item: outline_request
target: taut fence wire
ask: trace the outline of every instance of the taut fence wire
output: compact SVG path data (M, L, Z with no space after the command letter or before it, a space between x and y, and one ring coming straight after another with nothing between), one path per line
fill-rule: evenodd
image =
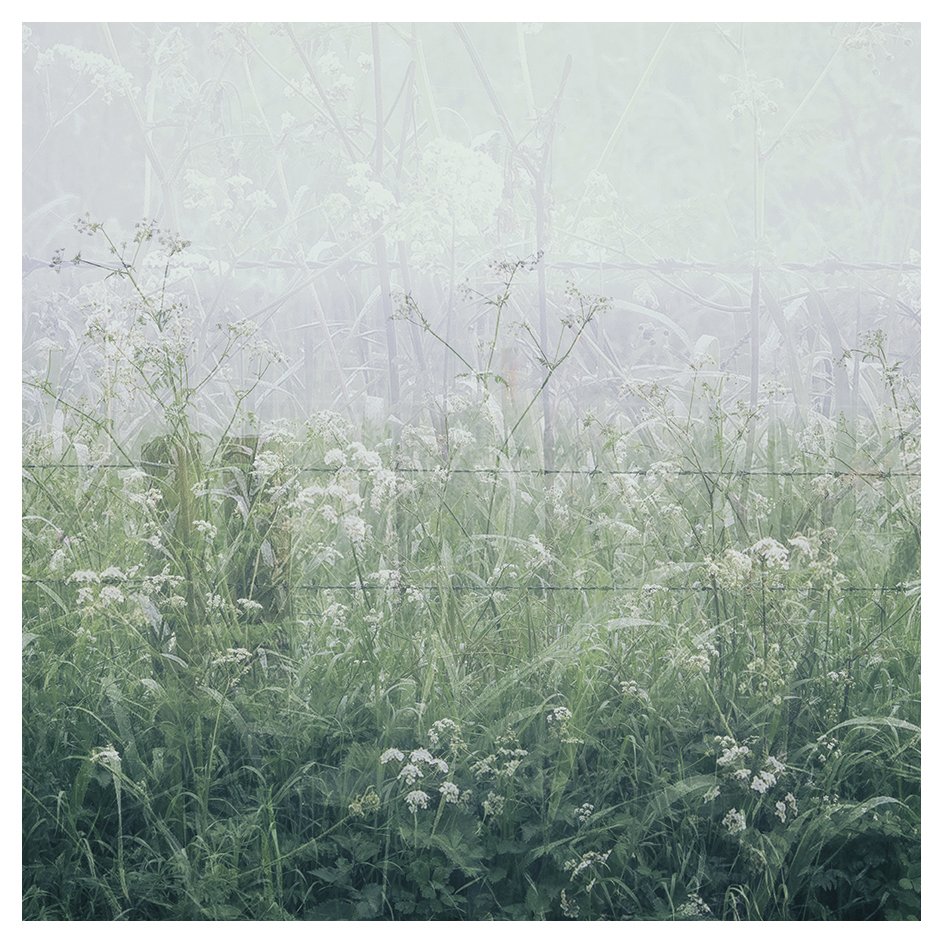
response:
M645 584L639 585L599 584L495 584L491 585L472 583L428 584L415 584L404 581L395 591L386 584L354 581L349 583L301 583L296 585L296 589L314 592L327 591L343 591L348 592L375 591L398 592L411 589L432 593L466 593L489 594L499 592L521 592L532 593L555 592L591 593L595 592L616 593L642 593L663 591L678 593L713 592L713 586L705 584L677 585ZM882 593L906 593L914 591L914 587L901 584L886 586L841 586L832 588L775 586L767 584L763 589L768 592L792 592L801 591L837 594ZM69 585L73 581L66 577L24 577L21 583L30 585L39 584ZM142 585L149 581L147 577L136 577L119 581L126 584Z
M885 479L894 477L921 478L921 472L916 470L786 470L764 469L730 470L702 469L675 469L668 473L670 476L723 478L752 477L817 477ZM458 468L431 468L393 465L388 470L396 473L426 475L456 474L489 476L496 475L571 476L624 476L645 477L651 474L664 474L663 470L641 469L618 470L610 469L565 469L488 467ZM138 463L119 462L89 463L23 463L23 470L139 470L144 471L148 468L171 469L177 467L172 463L142 461ZM332 474L342 470L362 474L376 470L368 467L328 466L299 466L293 470L300 473ZM206 472L231 471L234 465L209 466Z

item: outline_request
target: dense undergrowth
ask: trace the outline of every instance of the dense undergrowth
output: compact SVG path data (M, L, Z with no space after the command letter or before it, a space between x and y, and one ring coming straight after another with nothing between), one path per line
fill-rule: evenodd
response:
M752 408L739 400L741 386L699 354L682 387L637 382L619 388L607 421L575 413L549 448L530 395L516 392L491 369L495 342L448 400L396 432L322 411L305 423L272 422L237 437L231 420L213 435L198 426L198 390L179 311L135 282L133 266L114 247L131 296L128 333L91 318L87 334L128 371L107 390L119 402L124 382L160 402L165 422L158 434L119 441L114 420L39 380L31 387L58 410L53 431L28 431L24 456L23 912L26 918L850 919L919 917L919 477L916 400L875 334L856 356L862 415L833 419L815 402L802 412L773 386ZM602 302L574 293L566 337L578 338ZM570 346L541 365L551 377ZM407 298L403 315L430 329Z
M919 914L919 627L915 480L905 477L729 475L712 439L667 462L617 437L595 457L598 474L548 475L466 472L495 458L470 440L439 465L433 440L366 448L336 416L320 415L293 441L283 428L246 462L206 473L194 500L190 554L182 554L175 470L31 469L26 484L24 687L24 913L29 918L679 918L894 918ZM810 462L783 436L779 445L797 473ZM577 471L583 456L574 442L559 464ZM487 433L468 416L455 441Z

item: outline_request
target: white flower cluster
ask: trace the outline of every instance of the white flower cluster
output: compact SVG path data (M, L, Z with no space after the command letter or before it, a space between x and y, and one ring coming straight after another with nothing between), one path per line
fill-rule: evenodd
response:
M140 568L138 564L124 571L115 566L110 566L99 572L88 570L76 570L67 578L67 582L78 585L76 596L77 603L88 611L96 608L106 611L124 603L127 598L125 592L116 585L133 578Z
M798 815L797 801L792 792L786 794L783 800L775 802L775 813L782 823L785 824L787 817L787 810L792 812L794 817Z
M590 803L583 803L582 805L574 809L574 814L576 817L579 824L583 825L587 823L595 811L595 806Z
M505 802L504 797L490 790L482 805L484 818L492 818L500 816L504 812Z
M722 823L732 835L738 834L746 829L746 817L744 811L732 807L723 818Z
M121 756L111 743L106 746L93 751L90 757L90 761L94 763L99 763L114 774L120 773L121 769Z
M403 578L400 570L396 569L382 569L369 574L369 579L376 582L388 593L398 593L403 587Z
M416 813L418 809L427 809L430 797L427 793L421 790L414 790L405 795L405 801L411 812Z
M564 870L570 873L570 882L574 881L590 869L596 870L603 867L607 862L611 854L611 850L603 853L592 851L582 854L579 859L568 859L563 866ZM587 886L587 890L595 884L596 878L594 877Z
M572 717L572 712L565 706L554 707L546 716L547 723L552 726L560 726L566 724Z
M837 757L841 755L841 751L838 747L838 742L836 738L826 735L821 735L817 741L817 747L819 751L816 758L819 763L825 764L831 756Z
M569 493L571 486L563 476L555 476L547 494L547 505L554 519L564 526L570 518L574 504L573 499ZM636 531L633 537L638 535Z
M762 795L770 788L775 785L777 780L775 775L771 772L767 770L761 770L753 778L750 788L754 791Z
M243 174L236 174L226 177L211 175L191 166L183 174L184 186L183 205L189 209L201 209L210 211L208 218L214 224L230 227L240 219L244 220L257 211L276 207L275 202L266 190L253 187L253 181Z
M462 428L455 427L448 429L449 445L452 450L458 450L473 444L475 440L474 435L470 432Z
M474 150L458 142L439 137L423 146L420 166L406 196L408 209L397 228L396 236L409 244L411 258L415 258L419 264L431 264L447 252L454 239L478 242L491 227L502 198L504 182L501 170L490 156L479 150Z
M314 413L309 419L307 423L313 433L323 441L345 441L348 437L351 428L349 422L340 414L331 410L321 410Z
M67 579L67 582L82 583L96 583L100 582L99 574L93 571L87 570L74 571Z
M352 165L346 184L352 192L357 206L357 214L362 221L381 223L387 221L397 207L396 197L376 178L369 164L361 162Z
M753 564L750 556L734 549L728 548L720 559L708 559L707 564L708 576L716 581L719 587L723 589L736 589L748 582L752 573Z
M789 566L789 550L773 538L767 537L760 540L750 547L750 552L761 559L765 565L771 569L787 570Z
M230 337L235 340L249 338L255 335L259 329L258 324L250 319L246 318L242 318L227 324L225 328Z
M687 895L687 900L676 912L677 917L683 919L694 919L711 915L711 909L699 894L692 892Z
M91 52L66 44L56 44L38 55L35 68L38 71L49 66L58 59L64 61L74 71L87 77L96 88L102 91L104 100L110 103L115 94L131 98L139 91L133 86L133 76L110 59L99 53Z
M458 786L453 782L448 781L440 784L439 791L446 803L455 804L459 802L460 796L460 792Z
M505 738L502 742L508 744L503 746L499 745L495 753L490 754L473 764L471 768L474 775L479 779L490 777L512 779L525 758L529 755L527 750L514 746Z
M578 919L580 915L580 909L579 905L569 899L565 889L561 889L560 898L561 909L564 916L570 919Z
M411 762L403 765L396 779L404 780L407 786L412 786L419 779L424 777L421 767Z
M722 752L717 761L717 765L721 767L733 767L740 764L747 757L751 755L751 751L747 746L738 744L734 738L729 736L716 736L714 739L715 744L718 744Z
M229 648L223 653L217 656L212 660L212 664L218 666L231 664L242 665L252 659L252 653L244 648Z
M210 522L205 520L195 520L193 523L194 529L208 540L212 540L216 537L218 532L216 526Z
M317 67L324 83L322 87L327 97L334 101L341 101L346 100L354 89L355 84L353 78L346 73L338 56L333 51L329 51L320 57L317 62Z
M708 673L711 667L711 659L719 657L719 651L713 643L712 638L715 630L711 630L695 639L696 653L687 656L686 661L688 665L701 672Z
M795 549L807 556L812 557L814 553L812 542L809 538L799 534L792 538L787 542Z
M410 755L410 763L422 763L431 767L446 775L450 769L446 761L439 758L435 758L426 748L421 748L413 751Z
M413 787L420 779L424 779L427 773L446 775L449 771L449 765L445 760L435 757L428 749L420 748L411 751L408 756L401 750L395 747L384 750L379 759L381 765L392 763L402 764L396 778L408 787ZM428 808L429 794L417 789L409 792L404 798L411 812ZM448 803L459 802L459 788L453 783L445 782L440 784L439 791L444 801Z
M269 450L257 452L253 465L253 473L260 478L266 479L271 477L283 469L283 459L276 453Z
M457 722L447 717L434 722L427 734L428 742L434 747L438 746L441 742L445 742L453 753L466 747L461 735L461 728Z

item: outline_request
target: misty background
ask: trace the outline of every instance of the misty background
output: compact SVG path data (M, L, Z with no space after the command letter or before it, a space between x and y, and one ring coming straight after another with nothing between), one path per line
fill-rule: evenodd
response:
M197 374L228 358L204 389L201 421L218 430L238 401L238 423L304 418L319 408L396 429L441 418L455 392L473 395L489 370L488 402L517 413L548 377L534 436L552 437L592 413L608 421L639 408L634 384L656 384L681 403L704 376L723 377L723 398L761 408L774 399L796 422L875 414L886 396L882 379L859 353L870 332L883 331L889 357L915 376L919 358L919 26L889 24L415 24L41 24L24 29L24 353L26 422L39 435L63 427L61 401L107 404L108 416L129 448L157 422L153 405L115 365L114 354L135 318L128 278L108 277L117 264L100 235L76 232L77 219L100 223L117 246L145 219L190 243L173 257L155 236L133 258L141 287L179 304L179 342ZM611 298L559 369L550 370L573 332L574 298ZM495 326L493 302L517 261L504 320Z

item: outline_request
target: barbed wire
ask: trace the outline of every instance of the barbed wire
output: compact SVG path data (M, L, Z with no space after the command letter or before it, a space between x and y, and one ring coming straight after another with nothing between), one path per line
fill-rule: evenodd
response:
M603 270L671 273L685 271L698 271L720 275L752 275L753 265L734 262L715 262L667 257L648 262L606 260L602 261L578 260L557 260L544 262L547 268L562 270ZM921 272L921 264L909 261L893 262L874 260L851 262L835 258L812 262L770 261L760 267L766 270L831 274L843 272ZM237 259L231 264L234 269L260 269L306 271L312 272L335 267L338 261L274 259ZM22 265L24 278L34 271L46 268L55 269L68 266L84 266L115 271L124 271L121 267L82 258L48 261L24 255ZM367 259L350 259L344 261L343 268L348 271L377 269L377 262ZM395 258L387 262L390 269L397 269L400 263ZM205 269L212 272L213 266L211 262Z
M513 468L503 467L487 468L475 467L463 468L404 466L393 465L385 469L394 473L440 475L473 475L596 476L613 476L644 477L651 475L694 477L809 477L864 478L921 477L920 470L834 470L793 470L755 469L733 470L703 469L579 469ZM86 469L91 470L145 470L149 468L172 469L177 466L173 463L148 462L143 460L139 463L104 462L100 463L24 463L21 468L28 470ZM366 475L379 469L366 466L299 466L294 471L307 473L332 474L342 470ZM241 467L237 463L208 467L207 472L232 471Z
M679 593L714 592L714 586L699 583L680 585L646 584L638 585L600 584L515 584L511 583L486 585L475 583L413 584L405 582L395 587L385 583L355 581L348 583L300 583L294 589L312 591L344 591L348 592L375 591L404 592L409 589L425 592L447 592L492 594L498 592L555 592L654 593L660 591ZM814 586L791 587L767 583L764 587L765 591L782 592L796 591L841 593L906 593L914 588L899 584L888 586L841 586L828 589ZM32 577L24 576L21 581L25 584L87 585L86 581L74 580L68 577ZM136 577L101 581L103 585L118 585L122 583L139 586L161 577Z

